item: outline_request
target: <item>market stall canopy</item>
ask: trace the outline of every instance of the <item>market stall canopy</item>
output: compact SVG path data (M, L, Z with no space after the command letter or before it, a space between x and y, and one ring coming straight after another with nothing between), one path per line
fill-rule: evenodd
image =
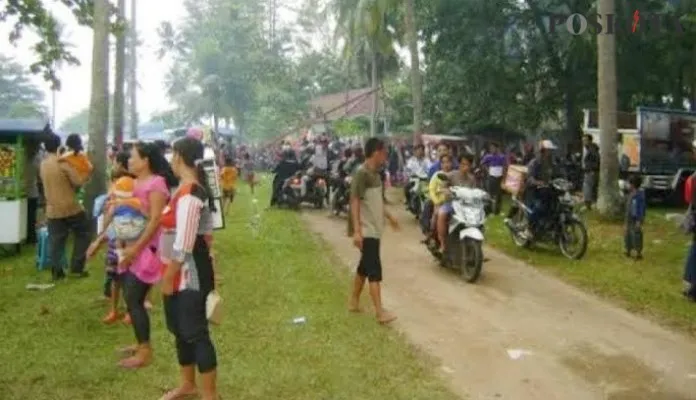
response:
M421 135L421 139L424 144L434 144L442 142L466 142L468 139L465 137L450 135Z
M0 119L0 136L42 136L50 127L45 121L37 119Z

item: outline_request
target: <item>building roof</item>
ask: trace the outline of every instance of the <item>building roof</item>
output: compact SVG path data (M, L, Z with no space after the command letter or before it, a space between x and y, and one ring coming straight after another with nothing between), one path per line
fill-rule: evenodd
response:
M379 96L378 103L378 114L383 114L384 110L384 103L381 98L381 90L374 91L372 88L361 88L322 96L312 100L308 103L311 109L312 119L316 121L333 121L342 118L351 118L361 116L371 116L372 104L374 96Z

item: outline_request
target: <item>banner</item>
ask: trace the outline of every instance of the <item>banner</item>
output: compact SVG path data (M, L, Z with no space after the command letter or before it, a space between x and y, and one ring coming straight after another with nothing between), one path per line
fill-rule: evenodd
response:
M219 178L219 170L214 159L207 159L203 161L203 167L206 174L208 184L211 190L215 205L216 210L212 212L213 222L213 229L215 230L224 229L225 226L224 213L222 209L222 190Z
M622 134L622 147L619 155L626 155L630 161L630 168L638 168L640 164L640 140L638 135Z

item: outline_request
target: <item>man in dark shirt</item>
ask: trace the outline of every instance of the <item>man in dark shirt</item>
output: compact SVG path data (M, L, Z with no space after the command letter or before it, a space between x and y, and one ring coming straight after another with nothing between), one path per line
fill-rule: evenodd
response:
M600 160L598 146L594 143L591 135L587 134L583 136L583 145L584 145L582 158L583 180L583 196L585 205L587 209L591 209L592 205L595 203L598 183L598 177L600 164Z
M536 226L543 216L546 201L542 187L550 182L553 176L553 152L557 147L549 140L543 140L540 144L540 148L538 154L528 165L528 174L525 191L525 203L532 211L530 218L530 223L531 235L535 232Z

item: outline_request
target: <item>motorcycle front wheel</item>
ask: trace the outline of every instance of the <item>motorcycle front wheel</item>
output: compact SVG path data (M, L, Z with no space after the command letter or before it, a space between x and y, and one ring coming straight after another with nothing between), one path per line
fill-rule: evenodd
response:
M529 223L526 213L523 209L518 207L516 211L511 219L509 228L513 242L519 247L524 248L530 247L531 243L530 238L525 235L525 231L528 229Z
M575 219L571 219L562 225L558 243L561 253L567 258L573 260L578 260L584 257L588 246L588 235L587 230L583 222Z
M473 283L477 281L480 276L481 270L482 270L483 260L482 242L469 238L465 238L463 242L461 242L462 247L461 256L462 258L459 264L460 266L460 275L467 283Z

